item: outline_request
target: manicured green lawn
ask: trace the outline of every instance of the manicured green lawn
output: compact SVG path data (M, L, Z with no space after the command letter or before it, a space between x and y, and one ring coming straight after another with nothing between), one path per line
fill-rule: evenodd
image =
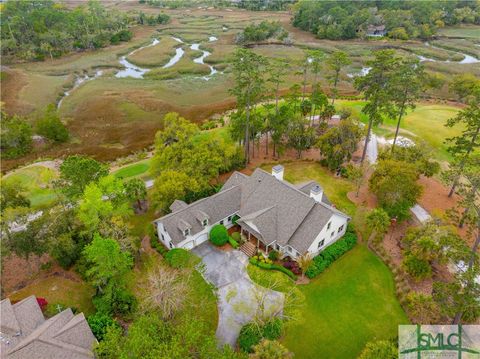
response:
M305 359L324 358L349 359L356 358L367 342L376 339L391 338L397 336L398 324L407 324L408 320L396 298L394 290L394 283L389 269L373 254L363 245L358 245L338 260L323 273L313 280L310 284L299 287L306 298L306 304L303 309L303 321L289 326L282 342L289 349L295 353L295 357Z
M150 159L146 159L121 168L115 171L114 174L115 177L125 179L133 177L136 177L144 174L147 173L150 167Z
M31 203L31 207L34 209L39 209L47 207L55 203L57 199L55 192L51 189L52 181L58 177L58 174L53 170L43 166L33 166L25 168L17 170L3 180L4 182L22 186L24 190L24 193Z
M354 190L354 185L349 181L343 178L336 177L325 168L321 166L318 162L308 161L302 161L298 162L281 163L285 168L285 179L290 182L296 184L310 180L315 180L322 186L330 201L340 209L352 216L355 212L355 206L347 197L347 193ZM263 165L262 168L270 172L273 165Z
M439 104L417 104L416 109L408 113L401 122L401 135L417 140L421 139L427 142L434 150L435 155L438 160L447 161L452 158L447 151L447 146L444 141L450 137L458 135L462 130L458 127L450 128L445 126L446 121L450 118L455 116L459 109L456 107ZM356 101L340 100L336 102L337 108L346 107L351 108L353 116L360 119L362 122L367 123L368 119L361 111L365 103L364 101ZM387 119L384 124L374 129L374 132L382 136L389 138L393 137L396 124L395 120ZM404 131L412 132L415 136Z

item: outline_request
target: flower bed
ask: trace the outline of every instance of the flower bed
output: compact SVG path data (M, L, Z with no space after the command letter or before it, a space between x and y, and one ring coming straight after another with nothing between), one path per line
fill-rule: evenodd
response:
M250 263L259 267L263 269L270 270L276 270L284 273L290 277L291 279L296 280L297 278L295 274L293 272L286 268L282 266L273 263L270 259L266 258L261 255L257 255L259 256L254 256L249 259Z
M330 266L333 262L355 246L357 241L357 237L353 229L349 226L345 235L339 240L333 244L329 246L317 256L314 258L313 263L310 267L305 273L307 277L311 279L315 277L321 273Z

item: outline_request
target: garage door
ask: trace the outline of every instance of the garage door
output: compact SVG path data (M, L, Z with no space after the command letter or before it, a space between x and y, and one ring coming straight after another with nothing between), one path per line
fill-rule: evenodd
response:
M184 244L183 248L188 249L190 249L194 248L194 241L189 241L191 242L186 242L188 243Z
M200 236L196 239L196 245L198 245L204 242L208 239L208 235L206 234L204 234Z

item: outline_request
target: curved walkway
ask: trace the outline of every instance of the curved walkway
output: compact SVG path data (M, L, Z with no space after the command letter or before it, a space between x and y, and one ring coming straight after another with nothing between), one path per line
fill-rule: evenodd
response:
M264 315L268 317L278 315L282 315L284 302L284 294L279 292L267 289L252 282L245 269L248 263L248 257L243 253L237 250L226 252L213 247L209 242L205 242L191 251L202 258L204 266L202 273L205 279L217 288L219 319L216 335L219 345L229 344L234 348L241 328L255 317L260 307L263 307Z

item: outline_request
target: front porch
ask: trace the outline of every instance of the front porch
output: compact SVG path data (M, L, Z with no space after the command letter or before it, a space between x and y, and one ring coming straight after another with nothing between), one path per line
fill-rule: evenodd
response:
M254 234L246 228L243 226L241 226L241 234L245 237L247 241L255 247L257 251L260 251L267 255L273 248L274 247L264 244L258 235Z

